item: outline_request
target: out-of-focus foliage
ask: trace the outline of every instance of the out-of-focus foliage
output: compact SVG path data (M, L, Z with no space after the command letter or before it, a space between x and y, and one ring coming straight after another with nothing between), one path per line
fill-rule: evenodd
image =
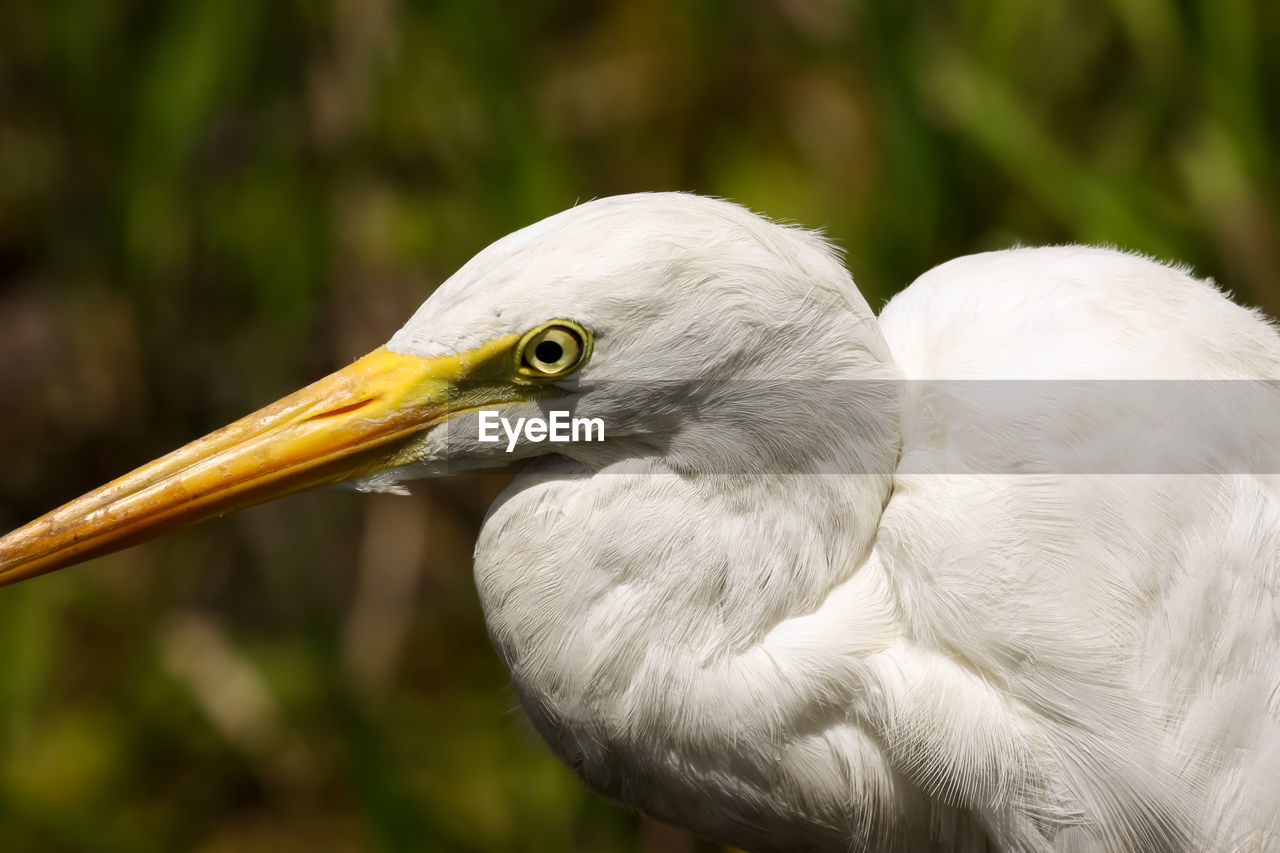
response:
M502 234L590 197L637 190L685 189L732 198L770 215L828 229L874 305L939 260L1021 242L1100 241L1184 261L1275 314L1279 308L1280 4L1229 0L989 1L688 0L681 2L294 0L10 0L0 4L0 520L7 529L376 347L460 262ZM409 499L322 492L269 505L0 593L0 848L7 850L160 851L678 849L679 839L586 793L530 734L487 642L468 572L473 533L504 474L425 484Z

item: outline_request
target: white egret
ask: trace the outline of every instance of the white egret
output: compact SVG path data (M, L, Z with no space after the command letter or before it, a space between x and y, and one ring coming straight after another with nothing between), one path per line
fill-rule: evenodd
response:
M957 259L924 275L875 316L831 248L813 233L772 223L730 203L681 194L640 194L586 203L497 241L452 276L384 347L307 388L56 510L0 540L0 581L15 581L124 546L198 519L326 482L393 490L401 480L539 455L489 512L476 550L475 575L492 638L539 733L591 788L649 814L752 851L879 849L1280 850L1280 481L1256 462L1269 452L1266 432L1186 447L1192 470L1113 467L1145 450L1113 443L1121 425L1150 429L1151 443L1179 420L1198 425L1205 412L1148 410L1142 394L1121 393L1100 406L1075 384L1050 385L1054 416L1036 407L998 428L948 380L1280 379L1280 335L1266 320L1183 271L1118 251L1079 247L1010 250ZM479 439L481 410L530 419L558 409L604 422L604 441L490 443ZM1052 468L1061 448L1093 454L1090 469ZM1255 422L1266 405L1249 401L1228 420Z

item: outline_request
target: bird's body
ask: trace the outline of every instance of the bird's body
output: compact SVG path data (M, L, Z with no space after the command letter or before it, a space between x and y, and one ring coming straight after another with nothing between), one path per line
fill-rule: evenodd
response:
M672 193L611 198L573 209L493 244L442 286L388 346L395 365L425 363L458 400L421 417L425 427L349 473L361 489L392 489L399 480L494 462L495 449L477 439L482 400L516 417L561 408L605 421L606 442L559 445L521 443L513 457L540 455L492 508L476 549L476 580L493 640L539 733L590 786L633 807L749 850L1270 850L1280 845L1280 479L1263 465L1268 436L1245 429L1220 441L1221 422L1189 410L1176 443L1157 440L1177 413L1163 390L1097 394L1111 380L1237 381L1280 378L1280 336L1268 322L1185 273L1136 256L1092 248L1021 249L963 258L930 271L875 316L830 248L814 234L773 224L727 203ZM53 561L38 535L89 549L65 526L128 491L160 488L139 478L19 531L5 570L35 574ZM262 417L286 437L372 405L362 397L297 418L295 397ZM1278 410L1272 387L1258 382L1232 420L1256 425ZM571 353L541 374L525 351L544 341L547 323ZM994 421L981 395L1016 379L1021 409ZM521 373L499 384L510 351ZM218 443L199 458L225 459ZM453 381L459 371L484 390Z
M660 454L539 465L522 476L490 515L477 550L477 580L493 635L536 725L561 758L606 795L752 850L951 847L1149 849L1252 849L1277 840L1280 691L1280 479L1249 476L982 473L1017 470L1017 458L1064 440L1056 423L978 448L993 458L957 458L948 453L950 422L937 395L910 394L920 380L1241 379L1280 375L1280 339L1265 322L1184 273L1114 251L1074 248L1016 250L961 259L929 274L887 305L876 328L849 282L847 320L818 349L844 347L864 360L833 367L823 380L897 376L900 397L874 401L886 418L820 409L830 395L790 391L792 406L761 398L736 416L753 425L778 410L790 421L761 435L733 434L728 446L762 463L760 474L688 476ZM810 442L814 454L890 449L904 475L782 472L768 460ZM839 299L820 300L799 281L778 291L796 301L764 310L800 319L794 329L775 324L770 335L803 337L816 328L804 305L829 318ZM1097 427L1150 414L1112 410L1098 413ZM1074 440L1108 442L1077 424ZM697 404L716 432L718 412ZM754 374L729 371L729 384Z

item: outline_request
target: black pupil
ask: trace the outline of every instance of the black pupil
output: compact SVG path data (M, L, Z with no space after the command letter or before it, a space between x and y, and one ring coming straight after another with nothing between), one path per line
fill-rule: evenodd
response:
M564 353L563 348L560 344L552 340L544 340L536 345L535 350L535 355L539 361L549 364L553 364L559 361L562 357Z

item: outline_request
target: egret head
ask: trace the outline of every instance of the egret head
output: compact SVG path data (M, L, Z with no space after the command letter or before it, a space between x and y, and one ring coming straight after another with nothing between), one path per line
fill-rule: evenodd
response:
M675 193L613 197L581 205L508 236L478 254L437 290L388 344L329 377L74 501L0 540L0 582L15 581L108 552L203 518L322 484L350 481L362 489L386 489L403 479L471 467L501 465L523 456L557 452L598 468L632 456L666 456L677 467L707 470L745 453L806 455L841 442L850 430L876 433L873 445L885 445L889 416L860 421L844 399L829 412L840 423L829 436L819 427L826 393L802 393L806 381L886 379L891 362L872 313L830 247L813 233L775 224L726 202ZM481 442L479 413L492 412L513 422L557 409L604 422L604 442L573 444Z
M719 457L743 452L744 430L794 446L797 419L809 429L818 419L795 407L831 398L832 389L800 384L886 378L891 362L874 316L829 243L812 232L773 223L731 203L677 192L612 197L575 207L501 239L474 257L435 292L386 346L390 351L430 359L477 351L505 340L514 380L532 382L532 392L490 407L512 421L560 410L604 421L606 442L563 445L521 443L511 452L478 442L478 412L457 408L446 424L419 436L413 469L379 473L371 483L553 452L599 467L629 456L680 455L684 466L715 470ZM545 376L535 366L536 344L547 334L567 336L577 361Z

